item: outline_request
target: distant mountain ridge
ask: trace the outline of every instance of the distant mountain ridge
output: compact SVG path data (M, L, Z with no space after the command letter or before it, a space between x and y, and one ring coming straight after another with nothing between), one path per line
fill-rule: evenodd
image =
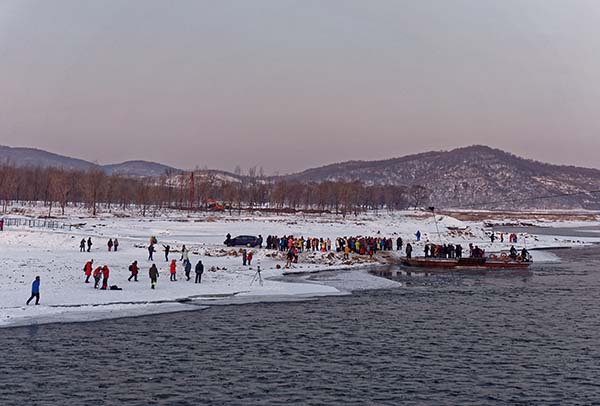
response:
M430 204L446 208L467 208L478 209L501 208L512 208L516 205L522 208L559 209L600 209L600 193L585 193L591 191L600 190L600 170L570 166L553 165L519 157L501 150L479 145L446 151L436 151L377 161L351 161L314 168L288 176L287 179L305 182L342 181L359 181L372 185L424 186L428 191ZM557 197L550 199L538 199L539 197L579 193L581 195Z
M33 166L48 167L57 167L72 170L88 170L96 168L101 170L108 174L121 174L127 176L143 177L146 176L159 176L169 173L176 173L182 170L158 163L140 160L136 160L128 161L116 164L101 165L80 159L65 156L34 148L28 148L0 146L0 162L9 162L19 167Z
M442 208L487 209L585 209L600 210L600 193L587 193L600 190L600 170L571 166L555 165L522 158L501 150L479 145L444 151L435 151L376 161L350 161L313 168L294 174L265 178L272 181L282 180L303 182L356 181L370 185L392 185L410 187L423 186L428 197L422 202ZM139 160L107 165L98 165L88 161L64 156L33 148L15 148L0 146L0 162L11 162L18 166L63 167L67 169L85 170L97 168L111 174L140 177L147 176L151 177L180 174L182 170L158 163ZM248 177L218 170L200 170L197 174L227 181L246 181ZM543 199L540 196L570 195Z

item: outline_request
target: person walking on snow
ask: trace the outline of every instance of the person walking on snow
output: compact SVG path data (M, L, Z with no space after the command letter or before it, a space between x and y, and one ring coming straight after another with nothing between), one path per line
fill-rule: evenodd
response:
M102 272L102 267L100 266L96 267L93 272L94 282L94 288L97 289L101 278Z
M92 274L93 259L92 259L85 264L84 268L84 272L86 276L86 278L85 283L89 283L89 279Z
M91 237L88 237L87 242L87 252L91 252L90 251L93 244L92 243Z
M151 243L148 247L149 257L148 256L148 261L153 261L153 254L155 251L154 245L152 244Z
M37 276L36 277L32 284L31 293L31 297L27 300L26 305L29 305L30 301L34 298L36 299L35 305L39 305L40 293L40 278L41 277Z
M191 263L190 261L186 259L184 262L184 269L187 282L188 281L192 278L190 278L191 267Z
M119 243L117 238L115 238L113 242L114 248L115 253L118 249Z
M137 261L135 261L129 266L129 270L131 274L129 278L128 277L128 281L131 281L132 277L136 282L138 281L137 277L138 273L139 269L138 271Z
M107 244L108 248L109 253L111 250L112 252L113 242L113 241L110 237Z
M157 268L155 264L152 264L152 265L149 270L149 275L151 282L151 289L155 289L155 287L157 284L157 280L159 276L159 273Z
M247 254L247 262L248 266L251 266L251 262L253 257L253 253L252 251Z
M201 279L204 268L203 264L201 260L199 260L195 267L195 275L196 273L195 283L201 283Z
M242 256L243 266L246 266L247 262L247 253L246 249L243 249L242 252Z
M85 252L85 249L86 241L84 237L80 242L80 252Z
M165 245L163 244L165 255L165 261L168 262L169 260L170 246L171 245Z
M418 231L415 234L417 243L418 242L419 242L421 237L421 233L420 230L416 230Z
M101 290L106 290L108 286L109 272L109 268L106 266L108 265L104 265L102 269L102 274L103 278L102 281L102 285Z
M176 281L176 262L174 258L171 262L170 267L170 281Z

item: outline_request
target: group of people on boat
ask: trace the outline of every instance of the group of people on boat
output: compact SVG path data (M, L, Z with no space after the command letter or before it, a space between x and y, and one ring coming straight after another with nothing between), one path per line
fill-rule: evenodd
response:
M424 253L426 258L461 258L463 249L460 244L442 244L440 245L428 243L424 247Z

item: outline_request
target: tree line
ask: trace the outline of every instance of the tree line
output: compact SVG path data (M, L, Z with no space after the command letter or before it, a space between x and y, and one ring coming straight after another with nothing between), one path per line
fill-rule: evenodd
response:
M265 210L277 212L313 211L343 214L356 214L369 210L397 210L425 205L429 194L428 190L421 186L404 187L396 186L366 185L360 182L330 181L317 183L285 180L285 178L268 178L255 172L248 175L233 178L206 171L179 174L167 173L159 177L131 177L114 174L109 175L97 169L83 171L60 168L18 167L9 163L0 164L0 201L2 205L2 212L6 213L12 204L35 203L41 202L51 215L53 208L59 208L63 215L67 206L87 207L92 215L117 208L138 210L142 217L163 209L200 210L226 210L230 212L246 210Z

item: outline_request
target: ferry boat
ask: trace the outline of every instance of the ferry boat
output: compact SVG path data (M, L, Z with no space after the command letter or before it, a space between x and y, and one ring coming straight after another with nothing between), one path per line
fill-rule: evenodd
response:
M401 257L401 263L406 266L428 268L459 269L485 269L489 268L502 269L526 269L533 263L530 257L524 260L520 256L514 259L504 253L497 255L492 254L488 257L445 258L421 257L412 257L414 258Z

